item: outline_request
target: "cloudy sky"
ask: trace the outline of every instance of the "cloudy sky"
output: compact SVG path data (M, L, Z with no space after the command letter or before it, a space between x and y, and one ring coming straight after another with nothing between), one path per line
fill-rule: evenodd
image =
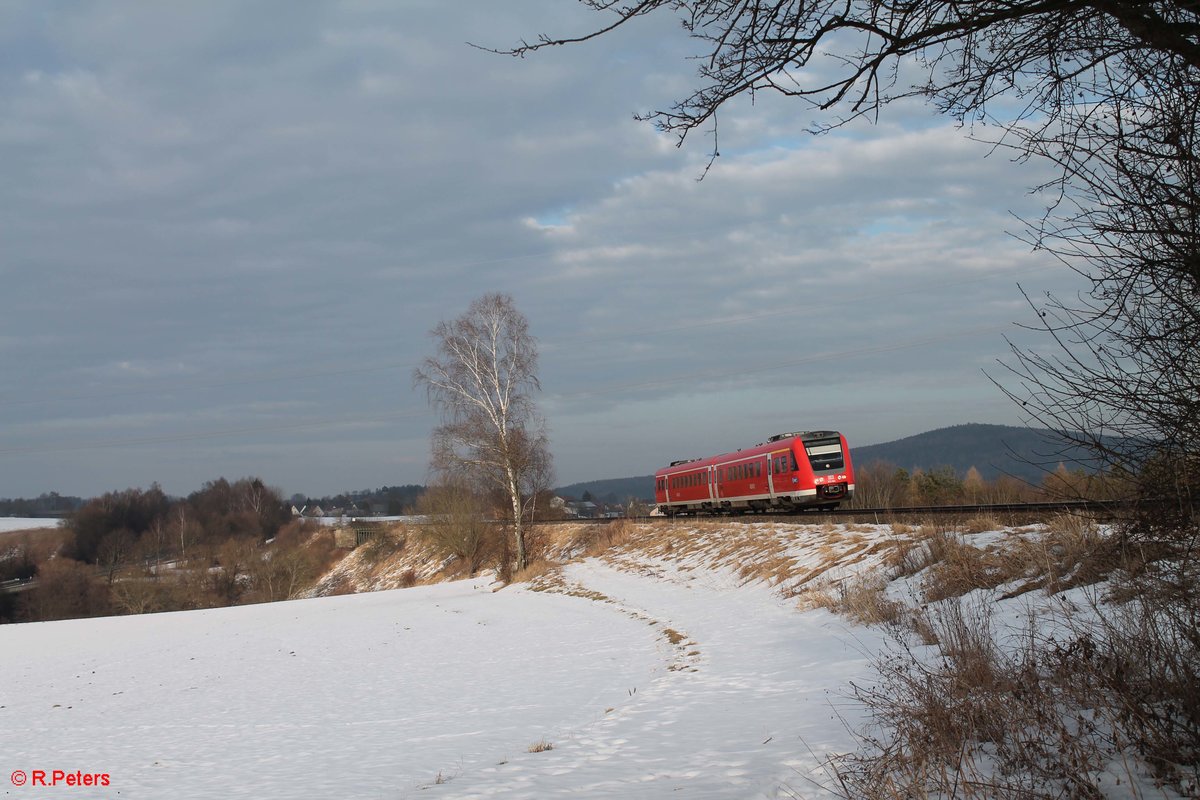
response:
M802 105L762 96L721 113L721 158L700 183L711 143L699 134L681 147L632 115L667 106L692 86L694 45L665 17L584 45L513 59L470 48L466 42L502 47L543 32L578 33L600 20L568 0L379 0L165 3L0 1L0 498L51 491L87 495L159 481L168 492L187 493L211 478L257 475L285 491L314 494L426 480L429 429L437 422L412 384L412 368L433 349L427 331L488 291L510 292L541 343L541 407L548 419L559 483L653 472L669 460L735 449L788 429L832 428L865 445L965 421L1017 423L1020 415L984 375L1031 316L1019 292L1069 291L1070 276L1009 234L1040 210L1038 165L1016 165L919 103L892 107L879 121L815 138L802 133L815 117Z

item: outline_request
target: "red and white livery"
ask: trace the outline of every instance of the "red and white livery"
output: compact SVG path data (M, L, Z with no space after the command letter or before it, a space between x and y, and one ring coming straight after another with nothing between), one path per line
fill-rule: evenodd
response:
M806 431L779 434L756 446L708 458L675 462L655 473L655 500L659 512L668 515L683 513L726 513L813 508L831 509L852 497L855 487L850 453L844 436L835 431Z

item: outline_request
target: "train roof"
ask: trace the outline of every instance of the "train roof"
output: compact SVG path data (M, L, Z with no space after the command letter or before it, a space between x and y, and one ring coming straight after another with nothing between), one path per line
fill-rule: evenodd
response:
M754 455L754 450L788 439L798 438L803 442L834 437L842 437L839 431L821 430L819 431L798 431L773 435L765 441L753 446L727 453L718 454L704 458L684 459L672 461L669 465L656 471L656 476L669 472L683 472L675 468L695 463L696 464L727 460L731 458Z
M822 438L826 438L834 436L841 436L838 431L823 430L821 431L799 431L777 434L770 437L762 444L774 442L789 438L800 438L803 440Z

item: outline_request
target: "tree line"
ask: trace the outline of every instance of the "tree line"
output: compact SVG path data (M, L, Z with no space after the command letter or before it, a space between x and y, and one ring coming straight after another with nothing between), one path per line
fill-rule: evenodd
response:
M948 466L926 469L920 468L906 469L885 461L875 461L855 468L855 493L848 508L899 508L917 506L977 505L1068 500L1108 500L1127 499L1133 488L1133 476L1115 472L1093 473L1077 468L1071 469L1061 462L1054 470L1046 472L1040 483L1009 475L1001 475L987 480L974 465L962 474Z
M0 516L19 517L58 517L75 510L82 506L86 502L83 498L72 496L64 496L54 491L47 493L43 493L35 498L0 498Z
M200 608L287 598L311 583L335 556L332 531L294 520L279 491L252 476L231 482L221 477L184 498L169 498L158 485L111 492L90 500L66 517L60 533L30 533L8 542L0 556L0 580L37 580L27 591L0 596L0 621L31 621Z

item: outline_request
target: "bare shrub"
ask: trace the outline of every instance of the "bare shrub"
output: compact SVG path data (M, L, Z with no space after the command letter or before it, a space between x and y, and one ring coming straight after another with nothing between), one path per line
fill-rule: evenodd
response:
M257 602L271 602L295 598L312 585L322 570L322 564L318 553L298 545L277 544L247 561L245 569L251 589L250 598Z
M484 517L487 501L463 482L446 481L428 489L418 502L418 510L427 517L426 525L421 526L419 537L443 557L459 559L469 574L474 575L480 567L488 551L489 539L494 538L496 525Z
M840 599L835 588L830 586L815 586L802 588L794 588L788 595L798 600L798 607L802 610L810 610L818 608L823 608L836 613L839 605Z
M229 538L218 548L214 567L207 572L207 582L214 604L220 606L229 606L239 604L250 587L249 570L262 556L253 542L247 539Z
M861 752L834 760L832 764L847 798L949 797L972 798L1096 797L1093 776L1105 761L1089 735L1072 736L1072 726L1058 711L1055 695L1040 684L1026 653L1006 654L994 643L985 611L952 604L929 621L942 645L942 657L931 661L903 646L880 657L879 666L884 682L873 690L856 687L855 696L869 708L883 733L863 738ZM1059 794L1064 787L1084 791Z
M995 546L985 549L974 546L957 533L939 531L928 540L928 567L921 587L925 599L932 602L962 596L976 589L992 589L1015 580L1034 576L1042 566L1031 564L1026 552L1011 546Z
M917 573L929 565L928 550L920 543L907 540L900 540L895 542L892 548L884 558L884 564L891 569L894 578L906 577Z
M527 583L554 570L558 569L560 565L546 560L539 559L535 561L530 562L525 568L514 573L510 582L515 583Z
M945 531L938 531L926 540L929 565L922 587L924 598L935 602L943 599L961 596L977 588L990 588L1001 583L990 579L988 562L984 552L966 542L957 534Z
M39 566L37 587L26 593L22 599L22 616L29 621L55 620L106 615L112 611L107 583L99 581L94 569L80 562L65 557L56 557Z
M543 738L537 742L531 744L528 748L528 753L537 753L549 751L554 749L554 745Z
M900 616L902 605L888 598L886 592L886 582L878 579L866 579L845 583L841 586L835 611L860 624L886 624L895 623Z
M361 558L372 563L378 563L388 560L405 549L407 545L407 538L404 534L382 529L377 532L358 548L361 552Z
M323 596L342 596L356 593L356 588L353 581L349 575L343 574L333 577L332 581L328 582L322 592Z
M969 519L964 523L962 528L965 533L975 534L993 531L1003 530L1006 526L994 517L988 516L980 516Z
M1143 594L1117 608L1099 609L1098 622L1088 627L1075 624L1073 640L1052 650L1054 676L1073 691L1073 702L1084 707L1102 704L1117 735L1144 759L1159 780L1173 785L1188 796L1200 796L1200 656L1200 641L1194 607L1185 609Z
M589 525L585 529L583 538L584 555L590 557L599 555L610 549L626 544L635 536L636 526L623 518L606 524Z
M1130 566L1129 554L1121 553L1120 542L1102 534L1095 521L1082 516L1063 514L1052 518L1045 533L1038 542L1041 552L1039 560L1045 576L1045 588L1048 593L1054 593L1071 587L1091 585L1106 578L1116 570Z
M177 580L157 578L131 577L116 581L111 588L112 605L116 611L127 614L153 613L186 609L189 604L183 587Z
M872 711L875 733L860 738L860 751L831 762L846 798L950 797L974 798L1101 798L1123 783L1138 797L1139 773L1152 772L1156 782L1192 798L1200 791L1200 696L1196 691L1200 661L1194 629L1177 623L1161 604L1134 602L1118 608L1095 606L1089 624L1058 618L1071 633L1062 641L1038 636L1033 627L1000 643L987 605L948 602L922 618L941 648L936 658L912 651L900 636L877 663L883 681L874 688L855 687L854 696Z

